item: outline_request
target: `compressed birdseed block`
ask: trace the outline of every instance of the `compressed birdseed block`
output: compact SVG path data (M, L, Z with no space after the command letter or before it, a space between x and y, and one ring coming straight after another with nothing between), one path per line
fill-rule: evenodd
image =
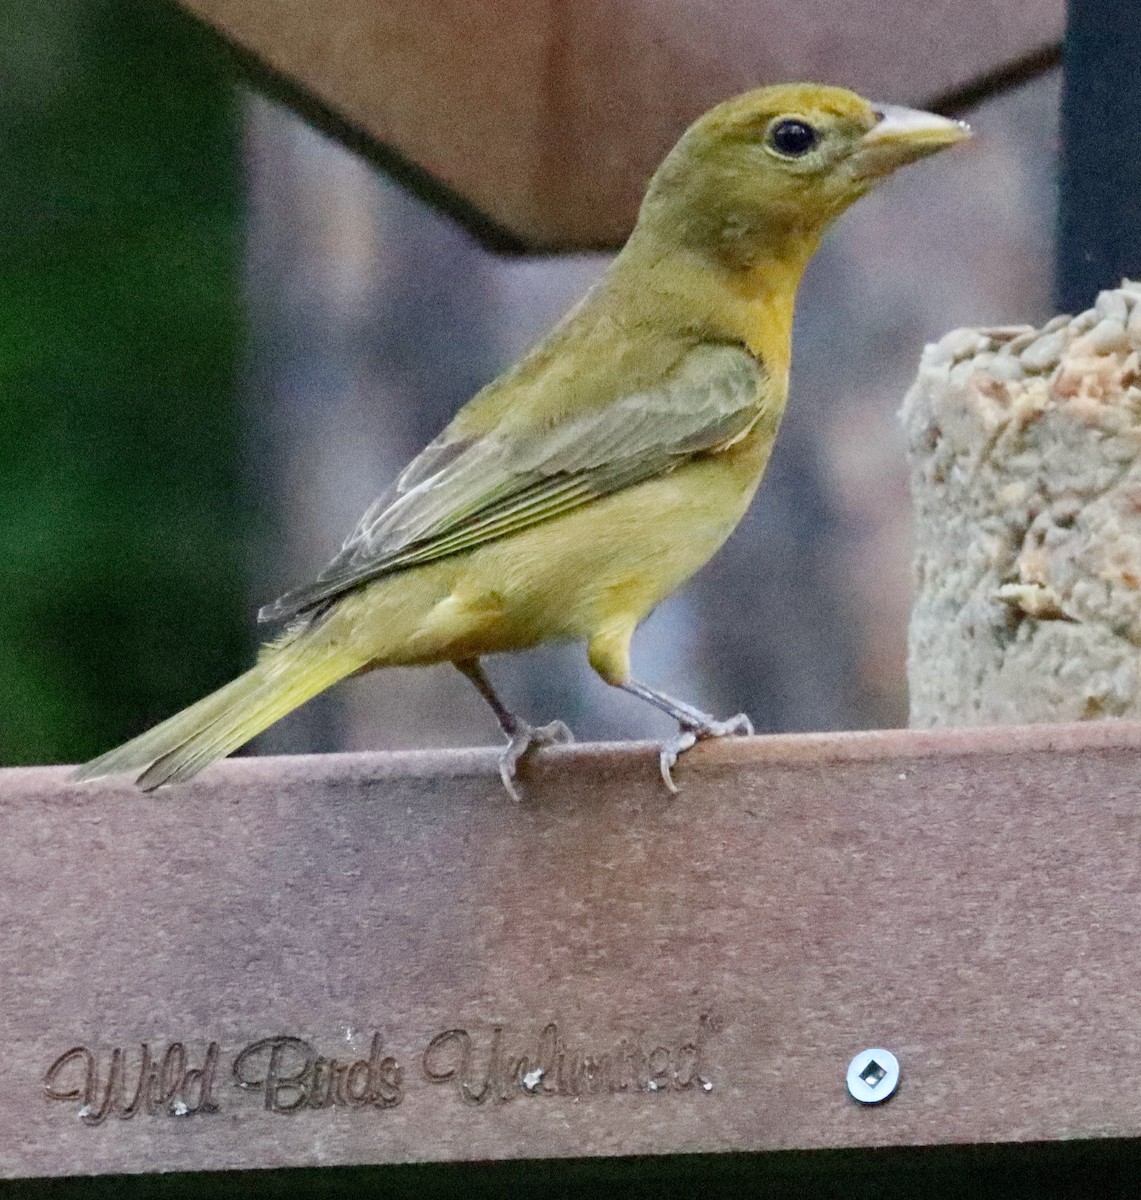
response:
M1102 292L1089 312L1052 318L1044 327L962 328L927 346L901 412L907 438L915 516L914 569L917 593L909 630L910 721L913 727L1074 720L1109 716L1141 718L1141 284L1125 280L1120 288Z

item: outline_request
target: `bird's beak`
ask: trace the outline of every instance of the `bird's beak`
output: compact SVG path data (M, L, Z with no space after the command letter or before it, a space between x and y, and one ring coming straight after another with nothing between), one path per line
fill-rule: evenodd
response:
M887 174L902 166L969 138L972 132L966 123L931 113L892 105L873 105L878 121L860 140L856 149L860 174L871 177Z

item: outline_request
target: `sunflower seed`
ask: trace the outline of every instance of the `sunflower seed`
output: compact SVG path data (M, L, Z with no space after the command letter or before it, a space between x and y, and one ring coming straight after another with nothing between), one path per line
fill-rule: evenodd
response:
M986 369L992 378L1006 382L1013 382L1024 378L1025 371L1019 359L1009 355L999 355L989 362Z
M1099 293L1096 301L1094 310L1099 318L1099 326L1109 320L1123 327L1129 313L1124 296L1116 290L1106 290Z
M1085 339L1096 354L1108 354L1128 351L1130 344L1122 322L1107 318L1098 323L1088 334Z
M1098 317L1094 309L1089 309L1072 318L1069 323L1069 327L1074 334L1084 333L1090 329L1097 323Z
M1059 362L1066 340L1063 331L1059 330L1041 336L1022 352L1020 360L1025 369L1032 372L1042 372L1052 368Z

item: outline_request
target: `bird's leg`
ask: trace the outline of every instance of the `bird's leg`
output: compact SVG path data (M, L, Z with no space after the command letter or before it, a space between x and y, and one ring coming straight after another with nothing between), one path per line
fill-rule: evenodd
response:
M687 703L677 700L634 679L618 684L624 690L648 702L677 721L679 726L677 735L662 745L660 755L660 767L663 780L667 788L675 794L678 790L673 781L671 772L680 754L689 749L699 740L736 735L751 735L754 731L749 717L743 712L723 722Z
M573 742L573 734L564 722L557 720L540 727L532 726L507 708L499 698L486 675L478 658L456 661L455 666L469 679L492 709L501 728L508 739L508 744L499 758L499 771L505 789L514 800L519 801L520 797L514 783L518 760L532 749L547 745Z

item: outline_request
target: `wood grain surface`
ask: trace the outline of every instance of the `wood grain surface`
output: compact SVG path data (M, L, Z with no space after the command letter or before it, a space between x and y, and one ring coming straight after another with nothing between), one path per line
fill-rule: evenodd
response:
M503 795L490 751L238 760L216 766L192 783L147 797L120 783L73 786L62 767L0 770L0 1173L6 1176L704 1151L1030 1141L1141 1135L1141 725L1109 722L1076 726L753 738L698 747L679 768L680 796L662 791L651 747L568 747L527 766L521 805ZM866 1046L891 1049L903 1066L899 1091L885 1104L863 1108L845 1092L847 1062Z
M923 104L964 89L1061 41L1064 0L976 0L972 3L886 4L881 0L851 0L840 9L830 0L801 0L795 6L773 0L662 0L638 4L625 0L444 0L325 0L320 4L258 0L182 0L185 6L298 90L294 99L304 110L307 100L343 124L357 148L382 147L412 168L387 160L399 174L436 185L435 200L453 209L491 243L531 251L616 247L630 231L648 176L689 122L711 105L749 87L790 79L815 79L854 87L877 100Z

